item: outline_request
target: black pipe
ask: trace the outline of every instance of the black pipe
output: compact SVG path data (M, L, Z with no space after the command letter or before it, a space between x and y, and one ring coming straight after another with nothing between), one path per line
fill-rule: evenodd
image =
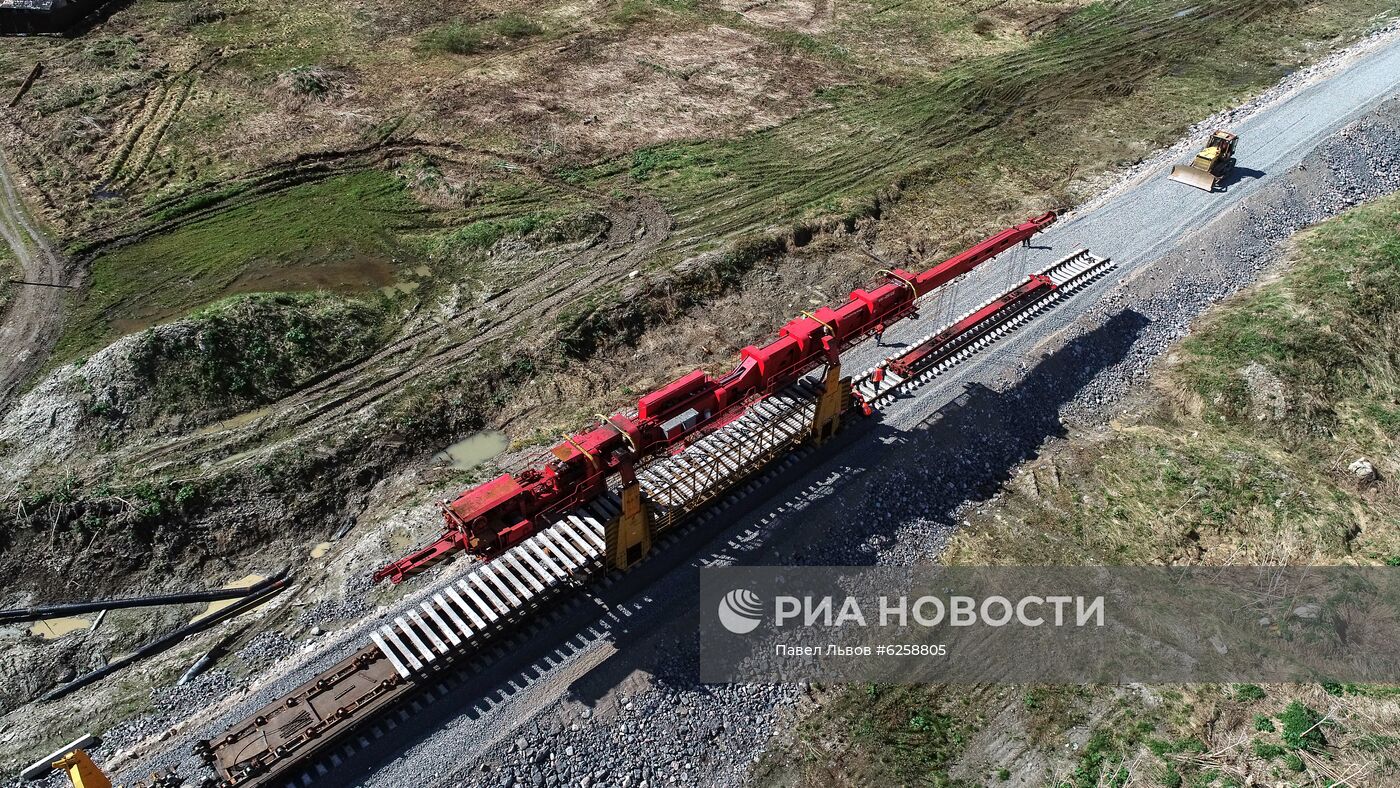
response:
M248 625L246 624L237 628L222 638L208 651L204 654L183 673L176 683L177 686L184 685L205 671L226 653L230 645L248 629Z
M52 284L14 279L9 279L8 283L16 285L33 286L66 289L77 289L75 285L56 284Z
M39 607L11 609L0 611L0 624L21 622L102 610L168 605L192 602L208 602L245 597L259 587L255 585L247 588L235 588L105 600L71 603Z
M56 699L98 680L115 671L151 654L161 651L184 639L255 607L285 588L290 583L284 572L252 587L249 595L230 606L148 642L129 654L99 669L79 677L68 683L55 688L39 698L37 702L45 702Z

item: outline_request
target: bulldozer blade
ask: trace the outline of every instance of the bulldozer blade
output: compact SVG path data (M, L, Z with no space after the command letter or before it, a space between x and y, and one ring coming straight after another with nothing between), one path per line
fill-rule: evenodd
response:
M1206 191L1214 191L1215 177L1210 173L1185 165L1178 165L1173 167L1169 179L1175 181L1184 183Z

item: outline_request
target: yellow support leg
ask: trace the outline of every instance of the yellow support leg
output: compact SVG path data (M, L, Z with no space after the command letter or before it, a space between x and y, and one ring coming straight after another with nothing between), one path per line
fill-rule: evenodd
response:
M835 435L839 428L841 415L850 404L850 381L841 379L841 370L839 364L831 364L827 369L822 393L819 397L810 432L812 441L819 445Z
M651 536L649 512L643 499L640 484L635 481L624 486L621 491L622 510L618 518L610 522L606 541L607 547L606 559L609 566L621 570L627 569L644 558L651 548Z
M74 788L111 788L111 783L104 773L96 766L86 752L80 748L70 752L52 764L54 769L65 772L69 778Z

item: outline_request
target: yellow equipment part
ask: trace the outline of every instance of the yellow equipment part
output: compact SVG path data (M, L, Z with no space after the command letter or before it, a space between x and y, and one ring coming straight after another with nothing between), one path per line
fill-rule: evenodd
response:
M621 493L622 510L618 517L611 520L605 525L605 556L608 567L624 570L640 561L651 549L651 533L649 513L644 500L640 484L635 480L623 486Z
M1170 180L1181 182L1206 191L1213 191L1220 179L1234 167L1233 156L1237 139L1236 135L1224 130L1216 130L1208 139L1202 150L1196 154L1189 166L1179 165L1173 167L1169 176Z
M66 772L74 788L112 788L112 784L106 776L93 762L86 752L81 749L76 749L52 763L53 769Z
M849 379L842 379L840 363L832 363L827 366L822 394L819 396L810 432L811 438L815 444L819 445L833 436L839 429L841 414L850 407L851 388Z
M1175 165L1171 171L1170 180L1187 184L1206 191L1213 191L1217 178L1209 171L1186 165Z

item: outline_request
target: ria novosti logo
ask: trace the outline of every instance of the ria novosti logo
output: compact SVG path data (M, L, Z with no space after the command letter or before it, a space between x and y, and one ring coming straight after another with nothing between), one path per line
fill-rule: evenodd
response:
M1105 596L1031 595L1014 598L997 595L978 597L962 595L938 596L877 596L872 599L854 597L777 595L773 598L772 625L776 627L920 627L924 628L988 626L998 628L1010 625L1033 628L1044 626L1056 627L1105 627ZM746 588L737 588L726 593L718 604L718 618L726 630L737 635L750 634L768 619L761 596Z
M763 611L761 602L757 594L747 589L740 588L728 592L721 600L718 607L718 616L721 623L731 633L741 635L750 633L761 624Z

